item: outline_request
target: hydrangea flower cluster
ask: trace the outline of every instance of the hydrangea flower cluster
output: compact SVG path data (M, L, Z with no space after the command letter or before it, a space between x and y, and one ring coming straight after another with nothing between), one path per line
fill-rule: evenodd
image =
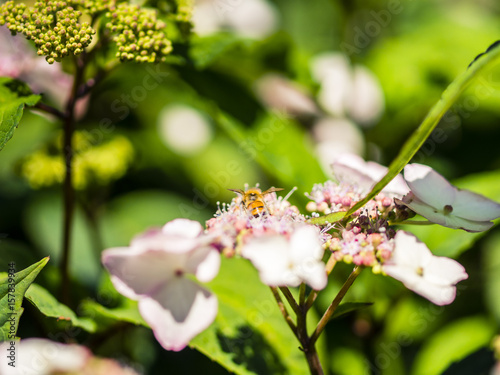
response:
M90 16L93 23L97 16L105 16L104 24L108 34L104 33L103 38L110 36L117 47L116 57L123 61L148 62L162 62L172 50L172 46L164 31L166 25L157 19L157 11L119 0L97 0L37 1L32 8L23 3L16 4L11 0L0 6L0 25L6 25L13 35L21 32L26 38L35 42L38 55L45 56L49 64L60 61L65 57L71 55L79 55L90 45L93 36L96 32L88 22L79 22L83 14ZM182 7L177 10L184 12L182 17L186 18L186 8Z
M15 4L14 1L8 1L0 7L0 25L6 25L13 34L20 33L24 34L27 39L34 41L37 48L38 55L45 56L48 63L51 64L71 54L76 55L80 54L91 42L95 30L86 22L79 22L82 12L73 8L65 1L39 1L35 2L34 7L27 7L24 3Z
M171 52L172 48L171 43L162 31L166 26L163 22L156 20L156 10L141 8L138 6L125 3L110 6L109 11L105 15L110 20L106 23L106 27L114 33L113 40L116 44L118 49L116 57L123 61L150 62L165 61L167 54Z
M477 230L479 221L486 229L485 221L500 217L500 204L476 194L462 192L446 198L443 211L433 210L430 216L427 209L420 210L420 206L436 207L437 203L426 194L437 187L452 192L459 192L434 171L424 166L412 163L405 171L406 182L401 175L394 180L376 197L358 212L335 223L327 223L321 228L288 202L288 197L278 197L273 188L263 192L257 187L234 191L238 193L230 203L220 205L213 218L207 221L205 231L199 223L184 219L178 219L166 224L162 230L153 230L134 239L129 247L109 249L103 253L103 263L110 272L116 289L127 297L138 300L140 313L152 328L159 342L168 350L179 350L186 346L190 339L210 325L215 318L217 310L217 299L212 293L184 275L191 274L200 282L210 281L218 272L221 255L228 257L240 256L251 261L258 271L262 282L272 287L295 287L306 283L316 292L326 287L329 273L336 262L341 261L356 264L356 270L370 266L374 272L390 276L437 305L447 305L456 298L456 283L468 277L464 267L455 260L434 256L426 246L410 233L396 229L391 225L401 223L416 212L438 223L456 225L456 221L440 220L440 216L446 216L457 210L464 230ZM338 183L330 182L316 186L308 196L313 200L308 206L319 209L322 213L347 211L368 193L373 185L387 172L387 168L372 162L367 163L356 156L348 155L339 159L333 167ZM461 199L474 198L469 210ZM324 263L325 249L330 254L328 262ZM482 209L485 214L478 214L475 209ZM412 204L418 197L418 205Z

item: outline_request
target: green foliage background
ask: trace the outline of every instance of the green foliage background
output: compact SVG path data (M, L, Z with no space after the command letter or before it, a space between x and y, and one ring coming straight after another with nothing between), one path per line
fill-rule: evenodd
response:
M223 262L223 273L211 285L221 301L220 314L214 326L194 340L190 348L179 353L165 352L135 312L135 305L116 294L100 264L100 252L107 247L126 246L135 234L181 216L203 222L214 214L217 202L228 202L234 196L226 188L242 188L245 183L299 189L290 200L304 210L304 192L328 178L315 159L309 121L282 118L266 110L252 91L254 82L265 72L278 72L301 84L314 96L318 89L310 74L308 63L316 53L347 50L352 61L369 67L380 80L387 108L376 126L363 130L366 141L365 158L389 164L449 83L500 36L500 5L495 0L473 1L395 1L274 0L280 16L280 30L263 40L250 42L227 32L174 44L177 60L155 66L123 64L96 87L78 129L99 130L108 119L114 125L111 135L125 135L134 147L134 160L124 176L110 184L91 186L77 197L82 204L76 212L71 260L72 292L71 311L43 305L58 292L62 210L60 185L35 190L20 176L21 161L58 135L56 123L26 111L13 137L0 153L0 271L7 271L8 262L15 261L18 272L50 254L51 259L27 293L17 336L74 339L92 348L99 355L117 358L149 374L182 373L227 374L225 367L242 374L304 373L301 353L274 305L269 309L270 294L245 262ZM327 373L338 375L393 374L469 374L467 365L486 375L494 360L489 346L500 325L500 233L497 228L481 236L432 226L411 230L437 254L457 258L466 267L470 278L459 285L456 302L441 309L403 288L399 282L364 271L347 296L348 301L374 303L330 322L319 348ZM430 137L413 160L433 167L456 184L500 201L500 123L500 69L493 69L477 79L449 112L455 121L441 121L439 137ZM158 115L169 104L185 104L200 110L210 121L213 134L211 142L196 154L181 157L159 140ZM117 111L116 101L123 106L123 95L131 95L150 73L150 68L162 72L160 84L143 99ZM350 271L348 266L338 266L327 288L319 296L316 316L324 311ZM280 131L265 144L259 143L259 133L282 121ZM259 148L252 156L241 146L250 140ZM18 105L36 97L25 97L10 111L20 117ZM12 124L3 121L0 130L13 134ZM210 347L218 340L225 343L226 352ZM380 25L367 39L369 22ZM60 315L68 319L46 319ZM217 363L202 355L207 352ZM254 311L261 321L247 313Z

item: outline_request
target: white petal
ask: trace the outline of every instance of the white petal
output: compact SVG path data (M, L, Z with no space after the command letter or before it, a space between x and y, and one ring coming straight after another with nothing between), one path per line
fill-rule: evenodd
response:
M317 260L322 258L324 251L319 238L319 231L317 227L306 225L295 230L290 239L290 253L289 257L294 264L302 262L306 260Z
M220 253L212 247L204 247L196 249L191 253L189 255L186 266L186 271L195 275L199 281L204 282L209 282L218 274L221 262L220 257Z
M8 359L10 343L6 342L0 344L0 350L5 357L0 360L0 374L7 375L16 375L20 374L27 375L46 375L57 373L80 373L91 357L91 352L85 347L73 344L65 344L59 343L45 339L33 338L16 341L15 348L15 367L9 366L10 359Z
M403 231L398 231L394 239L395 245L393 253L388 262L389 264L402 265L406 265L414 268L415 269L429 262L433 255L424 243L420 242L413 234Z
M137 253L127 248L114 248L103 251L102 255L102 263L107 268L111 275L111 280L116 289L122 294L131 299L138 299L139 295L149 294L153 290L172 277L175 271L174 267L176 262L173 262L173 256L162 251L147 251L143 253Z
M188 279L180 278L177 282L169 285L158 291L158 293L150 298L145 298L139 301L139 309L142 316L151 327L157 340L165 349L169 350L180 351L188 344L191 339L204 330L213 322L217 314L217 298L207 290Z
M453 209L452 214L459 217L475 221L489 221L500 217L500 204L480 195L467 190L458 190L455 201L453 204Z
M489 230L493 225L493 223L488 221L474 221L461 218L454 215L453 212L446 214L442 211L440 211L416 198L407 199L408 195L403 203L408 207L420 215L432 222L443 226L455 229L462 229L471 232L479 232Z
M371 124L379 118L383 111L384 107L384 99L380 85L375 75L366 68L358 65L354 67L352 85L352 91L347 104L348 110L354 120L362 124Z
M421 164L413 163L415 164L408 164L404 169L404 177L413 194L421 201L441 211L446 205L453 205L455 200L456 188L451 185L444 177L429 167Z
M242 256L250 260L257 269L262 282L267 285L274 286L278 286L289 285L286 283L296 283L298 279L291 273L292 265L289 254L289 244L283 236L275 235L270 236L264 236L251 239L242 249Z
M203 233L203 228L199 222L191 220L185 219L176 219L168 223L163 226L162 230L164 234L190 238L194 238L198 236Z
M467 279L468 275L464 267L460 263L455 260L448 258L444 257L440 257L434 256L431 262L425 267L424 278L433 284L446 286L447 285L454 285L460 281Z
M314 260L310 260L296 266L293 271L301 280L306 283L315 290L321 290L325 288L327 284L328 280L325 265L322 261Z
M451 285L437 285L421 280L421 282L411 287L405 284L409 289L424 297L433 303L440 306L449 304L453 302L456 296L456 287Z

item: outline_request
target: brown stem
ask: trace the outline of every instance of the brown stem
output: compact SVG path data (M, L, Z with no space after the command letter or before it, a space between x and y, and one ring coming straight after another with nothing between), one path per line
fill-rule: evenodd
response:
M295 324L289 314L282 300L276 287L270 287L271 290L275 299L276 299L278 306L285 320L296 337L298 337L297 334L297 328Z
M298 305L293 296L288 288L289 287L280 287L280 289L283 294L287 300L293 310L297 315L297 316L300 315L301 311Z
M33 108L37 109L44 112L55 116L59 119L62 120L65 118L65 114L60 111L57 109L49 105L45 104L41 102L38 102Z
M345 282L340 290L318 323L318 324L310 339L310 345L312 346L318 338L338 306L346 294L348 290L362 270L362 267L356 266Z
M64 131L64 138L63 151L65 163L65 176L63 188L64 196L63 240L62 247L62 257L60 267L62 278L61 299L64 304L69 304L70 300L69 287L69 272L71 233L73 220L74 206L74 189L72 183L72 166L73 156L72 141L74 130L74 112L77 99L77 91L83 79L85 64L83 59L84 55L80 58L76 58L76 69L72 89L66 105L63 127Z
M311 375L323 375L324 373L315 347L313 343L312 345L310 345L308 349L304 351L309 368Z

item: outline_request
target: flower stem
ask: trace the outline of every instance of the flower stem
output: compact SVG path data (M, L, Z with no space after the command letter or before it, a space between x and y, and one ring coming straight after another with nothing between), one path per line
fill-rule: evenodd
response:
M280 289L283 294L287 300L290 305L292 309L297 315L297 316L301 314L301 310L298 305L290 291L287 287L280 287Z
M33 108L37 109L46 113L56 116L58 119L63 120L65 119L65 114L60 111L57 109L49 105L45 104L41 102L38 102Z
M317 327L313 333L310 338L310 345L314 345L315 341L316 341L342 300L350 287L361 272L363 268L359 266L356 266L345 282L340 290L318 323Z
M297 332L297 328L293 320L290 316L282 300L276 287L270 287L271 290L275 299L276 299L278 306L285 320L296 337L298 337Z
M76 68L71 92L66 105L63 127L64 133L64 138L63 151L65 163L65 176L63 188L64 202L62 257L60 265L60 269L62 277L61 301L66 304L70 303L69 284L69 269L70 255L71 233L73 220L74 206L74 189L72 183L72 166L73 156L72 141L74 130L74 112L77 99L77 91L83 79L85 64L83 59L76 58L75 62Z

